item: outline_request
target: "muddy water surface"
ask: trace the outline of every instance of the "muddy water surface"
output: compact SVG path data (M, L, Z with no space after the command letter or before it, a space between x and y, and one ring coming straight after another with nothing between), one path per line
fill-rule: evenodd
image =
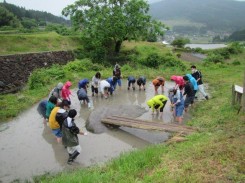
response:
M57 143L49 127L43 125L42 120L36 110L37 104L10 122L0 125L0 182L10 182L17 179L20 180L31 179L32 176L39 175L49 172L58 172L66 169L70 169L76 167L85 167L99 163L103 163L111 159L120 155L121 153L137 149L143 148L153 143L159 143L165 141L168 137L169 133L142 130L124 127L117 129L109 129L97 122L89 121L93 128L99 128L99 133L90 133L86 136L79 136L80 144L83 150L72 166L67 165L67 153L63 145ZM159 117L151 115L151 111L147 108L146 101L154 96L154 92L153 87L149 81L147 84L146 91L132 90L128 91L126 85L126 81L124 81L121 90L117 88L115 94L107 99L99 97L93 97L94 110L89 110L86 105L79 103L76 96L76 90L73 90L72 104L71 108L75 108L78 112L76 119L77 126L86 131L85 125L87 120L93 115L98 117L105 111L112 111L113 114L120 115L121 113L136 118L170 123L173 119L168 102L164 110L163 118L159 120ZM167 90L174 85L167 82L165 89L165 93L167 96Z

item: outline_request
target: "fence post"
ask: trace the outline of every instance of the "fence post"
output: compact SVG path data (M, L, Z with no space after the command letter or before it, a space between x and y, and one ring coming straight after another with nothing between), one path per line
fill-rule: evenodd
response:
M245 114L245 70L244 72L244 76L243 85L243 89L242 100L241 104L242 110Z
M234 105L235 105L235 100L236 96L235 91L235 87L233 83L232 88L232 99L231 104Z

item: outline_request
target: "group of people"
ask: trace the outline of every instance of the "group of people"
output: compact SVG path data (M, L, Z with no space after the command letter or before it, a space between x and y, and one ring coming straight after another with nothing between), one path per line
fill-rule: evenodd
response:
M72 93L70 89L72 84L69 80L64 84L60 83L50 92L48 101L44 100L39 103L37 110L43 118L44 124L48 123L58 143L62 143L67 149L69 155L68 164L72 163L76 157L80 154L81 150L78 139L78 134L85 135L88 133L82 131L75 125L74 119L77 114L76 110L70 108L71 102L71 97ZM174 109L174 114L178 122L181 123L184 109L187 111L188 106L194 103L194 99L195 95L198 90L208 99L203 87L201 72L197 70L195 66L192 66L192 74L187 74L184 76L172 76L170 79L176 83L175 87L169 90L169 96L163 96L165 80L163 77L158 77L153 80L152 83L154 87L155 95L154 97L147 101L147 105L152 109L152 114L156 111L162 116L164 108L169 98L171 102L171 105ZM100 92L102 97L107 98L115 91L117 84L120 88L122 84L122 77L120 67L117 63L113 70L113 76L106 79L101 79L101 73L97 72L92 78L91 83L91 89L92 97L98 96ZM92 101L88 98L89 79L86 78L79 81L77 93L78 100L82 103L87 104L90 109ZM146 76L141 76L136 79L134 76L128 76L127 81L127 89L135 90L137 84L139 90L145 90L146 80ZM162 94L158 94L158 89L161 88Z
M70 109L71 101L71 97L70 99L71 93L70 88L72 84L69 80L64 85L60 83L50 92L48 101L44 100L40 102L37 109L39 113L43 118L44 124L48 123L58 143L61 143L61 141L66 148L68 152L69 156L67 163L71 164L74 160L81 152L81 146L79 145L78 134L84 135L88 134L86 132L82 132L76 125L74 121L75 116L77 115L77 111L74 109Z
M164 87L165 79L162 77L158 77L153 80L152 83L154 87L155 91L155 96L146 102L150 109L151 107L153 116L154 114L155 109L156 110L158 114L160 111L160 116L161 118L163 114L163 110L168 100L170 99L171 105L173 109L174 116L176 121L180 123L182 123L183 119L183 111L187 112L189 106L194 104L194 100L196 96L197 91L200 91L201 93L205 98L207 100L209 99L208 95L205 92L202 80L202 75L200 71L199 72L194 64L191 68L192 74L187 74L184 76L177 76L173 75L170 79L175 82L175 86L168 91L168 97L164 95L163 96L164 91ZM161 87L162 93L163 94L158 95L158 88Z

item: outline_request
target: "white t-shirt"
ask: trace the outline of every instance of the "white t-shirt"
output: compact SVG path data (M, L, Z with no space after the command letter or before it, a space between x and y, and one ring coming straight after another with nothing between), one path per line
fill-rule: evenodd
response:
M100 90L103 95L104 93L104 89L105 87L109 88L110 86L110 85L106 80L102 80L100 83Z

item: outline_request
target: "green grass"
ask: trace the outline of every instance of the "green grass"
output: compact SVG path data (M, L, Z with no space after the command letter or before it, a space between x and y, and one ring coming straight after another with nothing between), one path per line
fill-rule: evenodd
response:
M237 108L231 106L231 87L233 83L242 86L245 67L245 62L241 62L241 65L232 65L233 60L243 60L245 53L234 56L223 64L206 64L198 63L197 66L202 72L204 77L204 82L209 84L210 100L197 103L190 111L192 118L188 121L188 125L200 128L200 132L187 136L185 141L180 143L176 143L153 145L141 150L137 150L123 154L119 157L108 162L104 165L98 166L67 172L65 171L52 176L48 174L35 178L35 182L92 182L117 182L121 183L136 182L152 182L156 183L169 182L245 182L245 170L244 159L245 149L244 138L245 130L244 125L245 117L244 113L237 114ZM1 118L8 118L16 115L38 101L49 93L49 90L53 88L60 80L65 81L68 79L75 83L81 78L87 77L91 78L95 71L91 70L94 66L83 60L69 63L64 69L64 76L53 81L45 80L42 87L37 87L30 91L27 86L24 90L17 94L12 94L1 96L0 105L4 107L0 112ZM131 74L135 76L145 74L147 78L153 78L158 75L162 75L168 80L172 74L179 75L190 72L190 63L185 63L188 69L184 71L174 68L166 68L161 66L157 69L144 68L138 69L133 68L129 65L122 66L122 72L125 77ZM145 43L133 44L129 43L132 49L138 49L149 54L160 47L146 49ZM104 68L98 65L95 67L100 68L103 78L110 76L112 68ZM75 68L84 68L83 72L69 72ZM45 73L50 73L50 71L41 71ZM130 49L125 46L123 49ZM169 51L164 49L159 51Z
M188 136L185 141L181 143L177 143L153 145L143 150L138 150L124 154L102 166L97 166L86 169L77 170L72 172L63 172L56 175L43 176L35 179L36 182L101 182L117 182L121 183L132 182L152 182L156 183L169 182L245 182L245 176L244 156L245 150L244 138L245 130L244 125L245 117L244 113L237 114L237 109L231 106L231 86L234 82L242 86L245 63L239 66L233 66L229 60L228 64L222 64L205 66L201 64L197 65L204 75L204 82L209 83L211 99L197 104L191 111L193 117L187 124L200 128L200 132ZM245 53L239 55L233 56L232 60L244 58ZM176 71L167 71L172 75Z
M46 33L24 34L0 34L0 55L16 54L23 53L41 52L48 51L70 50L72 50L78 47L81 42L80 42L78 37L66 36L61 36L54 32L46 32Z

